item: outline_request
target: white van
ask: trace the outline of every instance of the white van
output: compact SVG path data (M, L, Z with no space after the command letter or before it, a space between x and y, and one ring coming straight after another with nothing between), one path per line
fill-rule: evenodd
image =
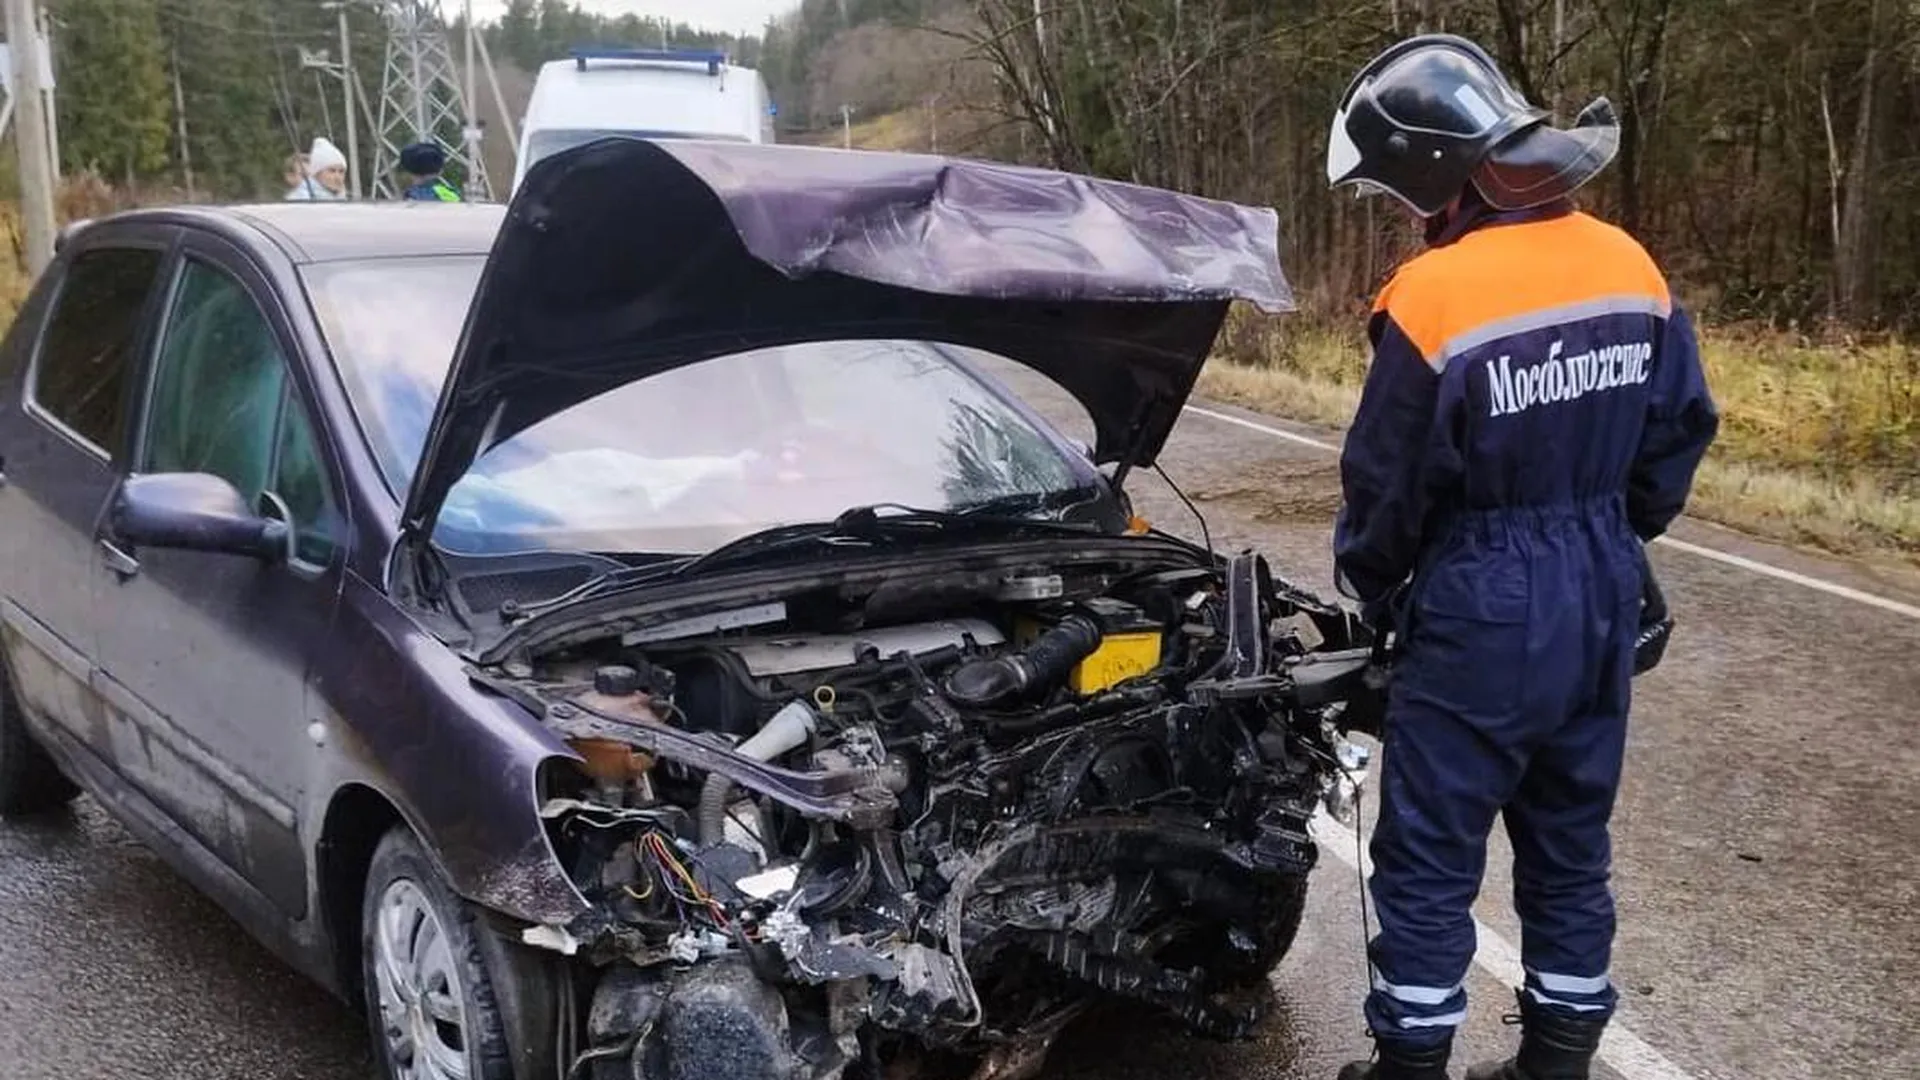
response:
M514 180L516 190L529 168L543 157L611 135L694 138L762 143L774 142L774 109L766 83L757 70L730 65L724 52L618 49L573 49L569 59L548 62L541 67L523 122Z

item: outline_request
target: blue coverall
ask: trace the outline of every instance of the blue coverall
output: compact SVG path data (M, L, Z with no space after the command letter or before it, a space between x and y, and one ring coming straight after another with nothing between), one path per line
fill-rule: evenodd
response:
M1466 1014L1464 983L1476 945L1470 909L1482 883L1487 835L1502 813L1514 850L1514 901L1523 925L1524 992L1549 1009L1595 1018L1611 1015L1617 999L1608 975L1614 927L1608 826L1621 773L1642 582L1641 548L1679 514L1718 422L1690 324L1649 255L1627 234L1561 203L1513 214L1474 204L1396 273L1379 295L1369 329L1375 355L1341 461L1345 503L1337 524L1334 555L1342 592L1369 605L1391 607L1401 645L1387 710L1371 890L1379 917L1366 1015L1375 1038L1418 1047L1447 1039Z

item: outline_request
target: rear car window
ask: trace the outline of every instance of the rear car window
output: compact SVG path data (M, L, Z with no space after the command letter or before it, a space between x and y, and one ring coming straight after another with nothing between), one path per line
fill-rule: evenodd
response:
M111 454L119 448L126 421L126 382L135 363L134 349L146 300L157 283L164 254L156 249L97 249L78 256L70 265L43 338L33 372L29 397L40 410L103 452Z

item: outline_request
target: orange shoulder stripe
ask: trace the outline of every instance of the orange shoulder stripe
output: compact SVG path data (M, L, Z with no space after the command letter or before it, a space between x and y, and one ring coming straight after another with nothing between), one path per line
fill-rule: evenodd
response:
M1476 230L1449 246L1428 251L1402 266L1382 290L1375 304L1375 313L1385 311L1432 365L1442 368L1448 358L1473 346L1515 333L1608 313L1668 314L1672 302L1666 281L1644 249L1624 232L1580 212L1558 218Z

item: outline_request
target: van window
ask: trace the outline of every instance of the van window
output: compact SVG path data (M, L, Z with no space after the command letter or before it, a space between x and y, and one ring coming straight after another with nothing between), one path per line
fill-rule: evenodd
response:
M707 141L748 142L744 138L715 134L643 130L610 130L579 128L552 128L534 131L526 138L528 165L561 152L610 138L645 139L698 139Z
M107 248L82 253L69 266L32 372L27 398L42 412L110 457L120 447L126 421L125 387L146 302L159 277L164 254L155 249Z

